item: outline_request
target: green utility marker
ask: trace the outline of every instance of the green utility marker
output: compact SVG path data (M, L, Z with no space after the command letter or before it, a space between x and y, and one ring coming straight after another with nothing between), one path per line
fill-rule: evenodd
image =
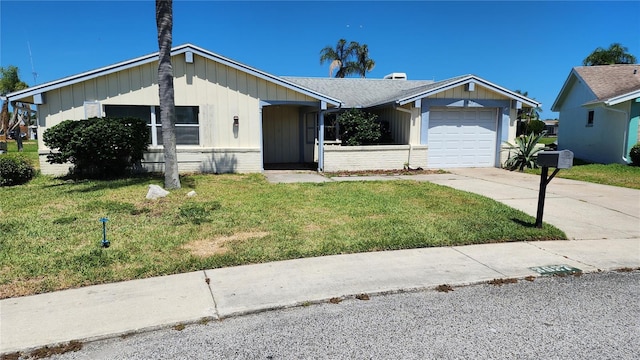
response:
M564 275L568 275L583 272L580 269L566 265L548 265L542 266L532 267L528 268L543 276Z

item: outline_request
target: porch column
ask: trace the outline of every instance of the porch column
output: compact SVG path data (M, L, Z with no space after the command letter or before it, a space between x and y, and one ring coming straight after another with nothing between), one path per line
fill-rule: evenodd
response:
M322 172L324 168L324 113L327 108L326 102L322 101L320 103L320 109L318 117L319 128L318 141L318 172Z

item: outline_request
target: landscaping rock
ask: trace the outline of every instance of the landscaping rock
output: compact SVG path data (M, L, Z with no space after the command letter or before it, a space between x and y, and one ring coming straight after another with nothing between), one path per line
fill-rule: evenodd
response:
M146 197L148 199L157 199L163 197L165 197L170 193L161 187L157 185L149 185L149 189L147 194Z
M196 192L192 190L193 191L188 192L187 195L189 197L193 197L197 195L197 193Z

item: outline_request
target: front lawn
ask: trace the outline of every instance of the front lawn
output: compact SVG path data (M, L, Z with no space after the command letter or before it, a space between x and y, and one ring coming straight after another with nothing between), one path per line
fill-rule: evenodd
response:
M541 229L533 228L534 218L490 199L429 183L409 181L369 182L341 182L317 184L270 184L259 174L247 175L191 175L183 178L183 188L162 199L154 201L145 199L148 184L161 184L161 178L145 177L114 181L86 181L77 183L41 176L24 186L0 188L0 299L87 285L236 265L324 255L409 248L529 240L566 239L563 232L549 225ZM99 218L107 216L107 239L112 243L109 248L101 249L102 225ZM198 192L194 198L185 196L191 190Z
M557 137L542 137L539 141L538 143L545 145L548 145L553 143L557 141Z
M624 187L636 189L640 189L640 167L620 164L607 164L609 165L584 163L578 159L574 159L574 166L570 169L566 169L560 170L556 176L558 177L589 182L608 185ZM541 169L527 169L526 173L540 174Z
M39 169L38 148L37 140L24 140L23 143L23 150L21 154L25 157L29 159L36 170ZM8 140L7 143L7 153L11 154L18 153L17 144L14 140Z

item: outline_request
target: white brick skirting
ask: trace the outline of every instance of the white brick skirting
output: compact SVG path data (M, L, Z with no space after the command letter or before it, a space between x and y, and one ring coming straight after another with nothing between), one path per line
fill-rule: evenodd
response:
M428 146L424 145L383 145L361 146L349 146L325 145L324 150L324 172L348 171L371 170L393 170L402 169L407 162L410 166L415 168L420 167L426 168L427 164L427 152Z
M206 149L193 147L195 148L178 148L177 151L179 172L184 173L192 173L196 172L207 173L258 173L262 172L262 160L260 148L225 149L213 148ZM149 149L145 154L142 164L147 171L154 172L164 172L164 157L162 148L156 149ZM48 153L39 153L41 174L54 175L56 176L66 175L72 165L68 163L66 164L49 164L46 159Z

